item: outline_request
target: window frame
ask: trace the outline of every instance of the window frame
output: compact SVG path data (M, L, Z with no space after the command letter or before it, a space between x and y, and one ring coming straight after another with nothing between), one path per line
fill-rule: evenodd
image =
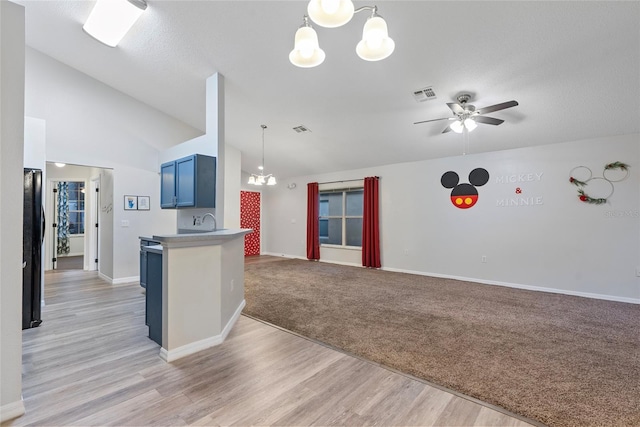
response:
M322 216L318 211L319 230L320 228L320 221L332 219L341 219L341 244L329 243L320 243L321 247L335 248L355 250L362 250L362 245L359 246L347 245L347 219L359 219L364 220L364 187L357 186L359 187L340 188L325 190L320 190L318 193L318 203L321 203L320 197L324 194L331 193L341 193L342 199L342 213L340 216L334 215L330 215ZM361 191L362 193L362 215L346 215L347 203L347 193Z

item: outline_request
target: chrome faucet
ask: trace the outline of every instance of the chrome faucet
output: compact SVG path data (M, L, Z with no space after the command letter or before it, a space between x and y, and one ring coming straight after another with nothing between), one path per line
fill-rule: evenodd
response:
M212 218L214 225L213 230L210 231L216 231L217 229L217 221L215 217L212 213L207 212L207 213L204 214L202 218L202 224L204 224L204 221L207 216L209 216Z

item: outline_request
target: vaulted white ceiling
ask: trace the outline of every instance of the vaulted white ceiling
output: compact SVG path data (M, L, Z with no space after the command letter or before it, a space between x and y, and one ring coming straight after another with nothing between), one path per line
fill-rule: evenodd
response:
M261 124L266 124L266 169L280 177L344 170L462 154L462 136L454 133L440 134L447 121L414 125L415 121L451 116L447 103L461 92L471 92L476 108L515 99L520 106L488 115L506 120L501 126L480 125L470 136L471 153L556 143L588 138L640 132L640 3L636 1L531 1L355 1L356 6L377 5L397 46L392 56L380 62L364 62L354 53L367 13L358 13L348 25L333 30L315 26L327 58L317 69L299 69L288 62L288 55L293 46L293 37L306 10L306 1L172 1L148 0L148 9L117 49L108 48L84 34L81 27L93 7L92 1L20 1L26 7L26 44L204 132L205 79L217 71L226 77L226 141L243 152L243 170L255 172L261 157ZM413 90L432 85L438 99L419 103L413 99ZM303 124L313 132L298 134L291 128Z

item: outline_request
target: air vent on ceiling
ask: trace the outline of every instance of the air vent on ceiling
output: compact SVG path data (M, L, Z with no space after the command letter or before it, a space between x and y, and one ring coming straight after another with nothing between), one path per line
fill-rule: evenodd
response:
M432 87L430 86L414 91L413 94L414 97L417 102L423 102L429 100L435 99L437 98L435 93Z
M297 133L310 132L311 132L310 129L303 125L300 125L293 128Z

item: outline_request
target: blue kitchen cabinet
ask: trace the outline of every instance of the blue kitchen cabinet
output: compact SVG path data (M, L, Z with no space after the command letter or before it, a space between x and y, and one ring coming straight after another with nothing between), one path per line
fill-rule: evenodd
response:
M215 208L216 168L216 158L214 157L197 154L189 156L161 165L161 208Z
M145 294L146 298L145 305L145 318L149 332L148 337L162 346L162 246L147 246L142 249L146 255L146 289Z
M176 201L175 173L176 169L176 161L167 163L161 165L161 208L174 208Z

